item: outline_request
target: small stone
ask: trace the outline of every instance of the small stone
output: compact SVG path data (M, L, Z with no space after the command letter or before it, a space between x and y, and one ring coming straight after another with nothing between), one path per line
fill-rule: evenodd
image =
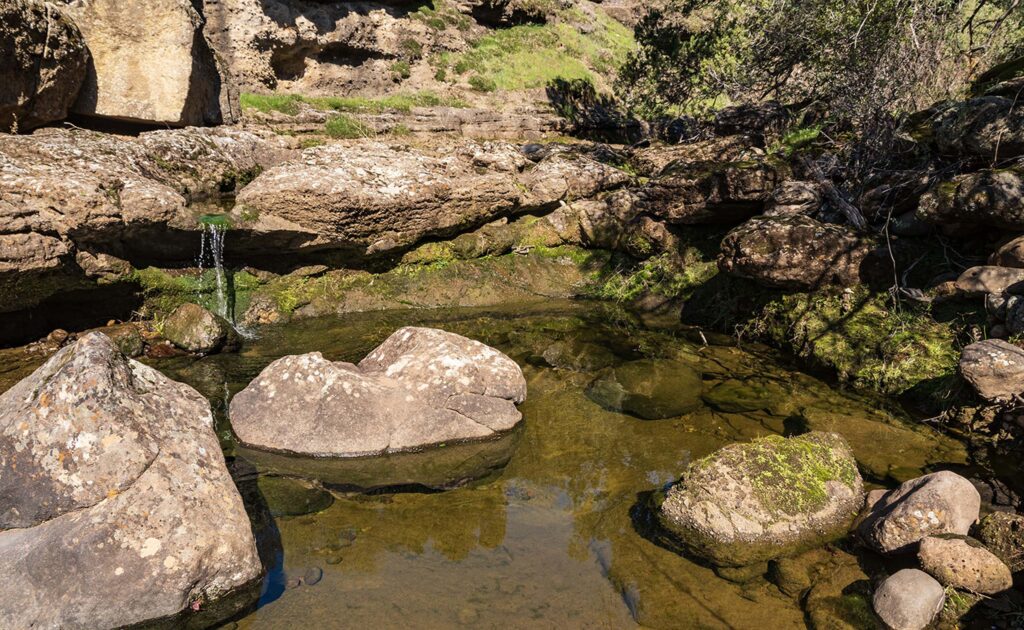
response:
M929 536L921 541L918 556L922 569L934 577L943 585L983 594L991 595L1011 588L1013 583L1010 569L995 555L978 542L966 537L946 536Z
M292 590L301 586L303 582L301 578L291 578L286 581L285 585L286 589Z
M872 601L875 612L893 630L921 630L929 625L942 608L945 601L945 593L943 587L933 578L922 571L915 569L903 569L885 579L875 591Z
M315 585L320 582L323 576L323 570L319 567L312 567L307 569L302 578L303 583L309 586Z
M586 391L588 397L609 411L624 412L650 421L680 416L698 409L701 405L702 380L700 371L688 363L669 359L645 359L626 363L611 369L592 383Z
M343 556L331 556L326 559L326 563L330 565L335 565L340 564L343 560Z

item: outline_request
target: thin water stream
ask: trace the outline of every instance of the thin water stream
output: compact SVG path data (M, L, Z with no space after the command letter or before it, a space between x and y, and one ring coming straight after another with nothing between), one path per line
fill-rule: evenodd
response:
M689 342L678 331L651 330L617 310L592 304L561 303L530 311L515 309L386 312L310 320L266 328L237 354L156 361L154 366L204 392L219 413L218 430L232 469L248 503L269 572L258 609L228 625L248 629L280 628L591 627L595 628L802 627L806 619L801 603L761 577L739 584L718 577L714 571L668 548L652 531L644 497L679 476L689 462L733 441L817 427L847 434L868 478L885 483L933 468L964 462L961 445L879 409L878 405L782 366L770 353ZM411 486L368 493L321 489L316 470L292 469L249 456L234 444L224 411L228 399L278 356L318 350L330 359L357 361L401 325L433 325L497 346L523 366L529 389L522 428L492 449L476 480L455 489L435 493ZM603 407L586 395L588 385L610 366L640 359L656 371L661 360L686 361L702 371L701 407L685 415L652 422ZM360 463L359 480L375 475L431 475L438 466L473 467L477 451L446 448L440 465L430 457ZM840 597L833 604L839 616L850 606Z

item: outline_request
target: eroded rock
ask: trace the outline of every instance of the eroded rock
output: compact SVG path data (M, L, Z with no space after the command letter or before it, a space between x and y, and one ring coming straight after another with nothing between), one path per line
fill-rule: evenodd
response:
M257 583L262 570L245 509L226 468L215 433L209 404L198 392L122 355L107 336L92 332L60 351L31 375L0 396L0 572L6 587L0 597L0 626L11 628L38 627L110 628L136 624L210 606L211 602Z
M921 540L918 556L922 569L931 575L943 585L978 593L991 595L1011 588L1013 583L1010 569L995 555L978 542L967 537L949 536L929 536Z
M660 520L693 553L717 565L743 566L808 549L844 535L863 501L863 485L852 454L844 439L836 434L814 432L793 438L767 437L745 444L732 444L691 465L680 481L670 489L660 507Z
M515 406L526 398L526 382L518 365L502 353L476 341L439 330L407 327L397 331L357 365L328 361L318 353L281 358L273 363L230 402L231 423L241 442L252 447L323 457L354 457L407 451L455 441L480 440L497 436L512 429L522 418Z

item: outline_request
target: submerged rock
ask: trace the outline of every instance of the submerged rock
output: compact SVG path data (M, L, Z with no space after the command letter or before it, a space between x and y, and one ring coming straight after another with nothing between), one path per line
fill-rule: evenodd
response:
M718 264L723 272L740 277L751 279L765 286L793 290L806 290L828 285L851 286L860 282L862 265L871 248L865 241L846 227L824 224L808 217L798 215L789 217L754 218L732 231L723 239Z
M649 420L655 420L680 416L695 410L701 406L701 392L702 384L701 373L691 364L673 359L644 359L625 363L611 369L593 381L586 392L589 398L610 411L624 412Z
M908 481L888 493L873 505L870 512L859 528L860 537L871 547L882 553L898 553L911 551L914 545L927 536L941 534L953 534L966 535L978 518L981 500L978 492L970 481L950 471L940 471Z
M960 372L981 398L990 401L1008 401L1024 392L1024 349L1005 341L997 339L988 339L971 344L964 348L959 364Z
M977 532L978 537L988 549L1009 566L1010 570L1014 572L1024 570L1024 516L1003 512L995 512L982 519Z
M241 443L257 448L323 457L355 457L407 451L451 442L492 438L512 429L522 418L515 406L526 398L526 382L518 365L504 354L477 341L435 329L406 327L398 330L357 365L329 361L319 353L285 357L273 363L231 401L230 418Z
M661 522L694 554L721 566L744 566L811 548L845 534L863 501L863 485L850 449L840 435L825 433L810 433L799 437L787 438L772 436L744 444L732 444L691 465L679 482L670 489L660 507Z
M942 585L978 593L991 595L1012 588L1013 581L1009 568L995 555L978 542L969 537L947 536L929 536L921 540L918 555L922 569L937 579Z
M238 337L230 323L199 305L187 303L178 307L164 322L163 335L177 347L198 354L209 354L238 346Z
M246 511L224 464L208 402L196 391L122 355L107 336L92 332L56 354L49 361L0 397L0 573L5 585L0 597L0 626L8 628L41 627L111 628L137 624L210 607L210 603L258 582L262 570ZM223 613L226 618L238 611L236 605ZM206 626L218 620L204 617ZM234 603L247 606L251 599Z
M876 590L872 600L875 613L893 630L921 630L929 625L941 610L945 601L945 591L937 581L922 571L915 569L903 569L885 579Z
M57 6L33 0L5 0L0 6L0 57L4 62L0 67L0 132L27 131L44 124L64 119L75 100L85 78L89 55L79 29Z

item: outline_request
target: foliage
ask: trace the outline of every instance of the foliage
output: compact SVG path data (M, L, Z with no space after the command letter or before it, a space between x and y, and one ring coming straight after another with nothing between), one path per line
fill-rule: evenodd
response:
M521 25L494 31L474 42L471 50L450 57L454 73L461 75L479 76L491 80L499 90L518 90L543 87L555 79L587 79L596 84L615 74L635 44L630 30L598 9L595 14L590 32L585 33L565 20L539 25Z
M374 130L365 124L348 115L343 114L339 114L328 119L324 127L325 134L332 138L345 139L368 137L374 135Z
M429 107L440 106L466 108L468 103L458 98L442 97L428 91L406 93L404 92L377 98L357 97L314 97L292 94L277 94L263 95L246 93L241 96L243 107L264 112L277 111L290 115L299 114L300 103L305 103L317 109L356 113L379 113L389 111L408 112L414 107Z
M394 62L389 69L399 78L404 79L411 77L411 66L409 62L403 60Z
M497 88L497 84L493 79L487 78L480 75L473 75L468 82L473 89L479 92L494 92Z
M835 2L828 0L671 0L650 10L635 30L639 46L621 73L620 90L632 107L661 112L676 104L700 113L723 98L746 101L773 98L789 102L824 101L843 119L863 123L879 116L918 110L965 87L976 71L1004 59L1020 46L1019 33L1024 20L1024 11L1012 11L1021 0L877 0L870 2Z

